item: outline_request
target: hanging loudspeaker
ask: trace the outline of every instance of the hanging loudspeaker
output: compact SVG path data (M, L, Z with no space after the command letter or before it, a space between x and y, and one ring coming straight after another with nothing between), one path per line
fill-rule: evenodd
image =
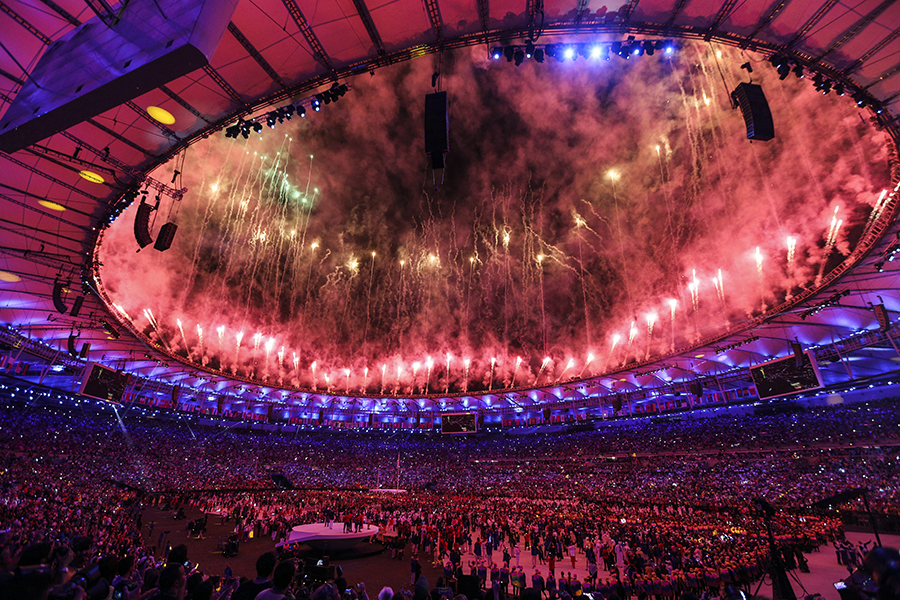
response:
M73 317L77 317L79 314L81 309L84 302L84 296L78 296L75 300L72 308L70 314Z
M143 200L138 207L134 222L134 234L137 242L142 249L153 242L149 227L149 220L152 207Z
M56 279L53 287L52 298L54 305L57 311L62 314L66 313L68 309L64 301L62 296L64 288L68 287L68 282L64 283L57 279Z
M69 353L73 358L77 357L78 353L75 343L76 337L73 331L68 338L67 348Z
M159 234L155 243L154 248L159 251L165 251L170 247L178 226L170 221L161 227Z
M774 128L772 115L761 86L748 83L740 83L731 94L734 104L740 107L747 131L747 138L752 140L767 141L774 138Z
M425 153L431 156L433 169L443 168L443 157L449 150L449 130L448 99L447 92L438 92L425 95L424 123Z
M79 355L80 358L85 359L87 358L91 347L91 345L89 342L85 342L82 346Z

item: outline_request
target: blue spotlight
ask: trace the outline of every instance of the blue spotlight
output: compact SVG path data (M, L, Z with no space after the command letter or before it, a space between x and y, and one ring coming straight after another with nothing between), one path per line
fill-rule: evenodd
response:
M503 55L503 49L500 47L494 47L491 51L491 55L492 59L497 60L499 60Z
M591 48L590 53L590 57L594 59L598 59L601 57L602 53L602 47L598 45L596 45Z
M672 54L674 51L674 47L671 45L670 45L665 48L665 53L668 55Z
M564 58L568 60L574 60L575 56L575 49L571 47L566 47L563 54Z

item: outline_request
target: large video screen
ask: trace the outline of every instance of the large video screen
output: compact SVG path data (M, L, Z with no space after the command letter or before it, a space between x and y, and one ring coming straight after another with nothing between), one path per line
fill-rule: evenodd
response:
M127 376L121 373L94 363L88 363L85 372L78 394L105 401L121 403L127 380Z
M814 356L808 351L800 354L800 360L793 354L787 357L759 364L751 368L751 375L760 399L765 399L788 395L823 387L821 376Z
M441 415L441 430L443 434L456 434L475 433L477 430L477 413L452 413Z

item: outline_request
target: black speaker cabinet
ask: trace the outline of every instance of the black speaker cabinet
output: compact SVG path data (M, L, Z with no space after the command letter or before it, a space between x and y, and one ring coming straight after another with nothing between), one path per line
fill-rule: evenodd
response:
M134 223L134 229L135 239L141 248L145 247L153 242L149 229L149 221L152 207L143 200L138 207Z
M170 247L175 234L177 230L177 224L169 222L161 227L159 234L155 243L154 248L159 251L165 251Z
M775 137L772 115L761 86L748 83L740 83L731 95L735 103L740 107L747 130L747 138L752 140L767 141Z

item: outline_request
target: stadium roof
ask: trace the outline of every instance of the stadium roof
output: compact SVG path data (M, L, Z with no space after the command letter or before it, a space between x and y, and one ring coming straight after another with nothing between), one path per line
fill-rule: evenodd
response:
M137 181L169 196L181 193L172 182L147 179L147 173L197 141L247 117L325 89L386 66L456 47L519 43L539 31L543 43L601 34L608 40L625 40L628 35L696 39L746 48L766 56L780 55L861 93L868 105L864 112L896 140L900 92L900 4L889 1L632 0L621 2L510 0L338 0L323 3L300 0L236 0L211 7L185 0L116 4L67 0L2 0L0 20L0 135L11 120L25 124L43 109L33 104L54 96L53 82L75 99L79 80L89 89L112 82L107 95L117 103L95 115L89 105L74 103L62 117L75 119L48 137L4 140L0 160L0 320L8 328L3 338L13 344L19 335L44 342L46 360L63 360L72 331L81 331L77 344L91 343L91 358L199 394L236 394L251 402L274 400L315 406L338 405L387 410L388 404L411 409L519 408L559 401L590 404L597 395L632 393L635 400L644 402L653 388L668 394L690 391L689 382L700 379L707 390L724 391L747 387L747 366L792 353L791 341L816 350L826 384L877 377L896 371L900 357L895 331L884 332L872 305L884 304L892 325L900 311L900 262L888 260L898 244L896 187L891 188L879 221L869 228L850 257L813 289L726 332L685 345L670 356L626 365L598 377L500 393L456 394L390 398L384 404L374 398L282 391L181 363L122 328L99 296L88 293L77 317L71 314L80 277L91 283L97 231ZM163 53L167 34L207 50L208 64L171 78L165 75L189 69L171 62L150 67L154 87L130 98L112 71L120 55L136 56L137 65ZM103 33L129 23L135 50L123 39ZM174 124L157 120L146 110L153 105L173 115ZM66 54L80 30L88 42ZM65 315L54 304L54 296L65 296ZM84 170L101 176L102 184L83 175ZM196 20L209 30L191 31ZM54 61L41 63L42 56L52 52ZM895 163L892 185L900 183Z

